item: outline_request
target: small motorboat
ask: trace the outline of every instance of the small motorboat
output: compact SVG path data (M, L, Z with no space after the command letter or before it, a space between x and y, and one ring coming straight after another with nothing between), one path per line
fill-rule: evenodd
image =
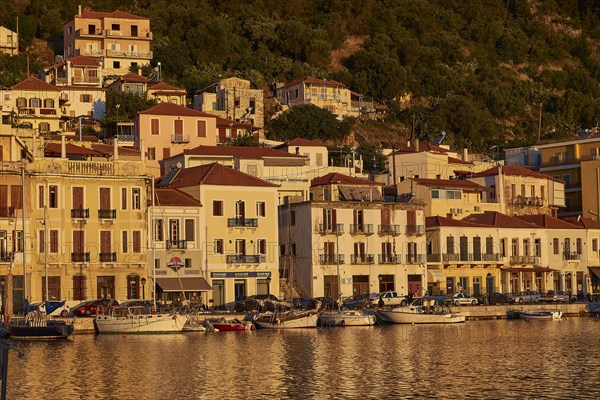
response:
M256 329L253 323L249 321L241 321L237 319L226 320L224 318L219 320L211 323L216 330L228 332L231 331L250 331Z
M10 338L24 340L43 340L66 339L73 333L74 327L72 323L66 323L66 321L49 319L42 317L33 317L29 315L24 319L20 319L11 321L5 324L6 328L9 333Z
M555 311L519 311L519 318L526 320L562 320L562 313L559 309Z
M357 326L367 326L374 325L376 321L375 313L369 313L362 310L341 310L339 311L322 311L319 317L319 325L323 327L334 327Z

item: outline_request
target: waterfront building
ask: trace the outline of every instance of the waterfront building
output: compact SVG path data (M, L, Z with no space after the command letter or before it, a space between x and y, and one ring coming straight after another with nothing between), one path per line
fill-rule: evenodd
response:
M162 102L146 110L138 112L134 125L134 147L139 150L143 140L148 144L147 150L148 154L147 161L150 172L157 177L168 171L161 171L159 161L169 158L173 154L178 154L187 149L191 149L201 145L216 145L217 139L217 117L168 102Z
M600 222L588 218L578 217L566 217L565 221L575 224L585 229L586 235L583 245L583 252L581 255L581 260L584 265L587 265L588 271L585 277L590 287L590 291L594 293L600 293Z
M285 110L296 105L311 104L329 111L340 119L344 117L358 117L366 113L375 112L373 100L358 93L353 92L343 84L334 80L322 79L311 77L305 77L290 82L281 86L276 89L276 98Z
M5 54L12 55L18 55L19 51L18 38L19 40L17 33L3 26L0 26L0 53Z
M186 90L183 88L179 88L162 82L154 84L149 84L147 94L147 98L150 100L155 100L158 102L167 102L177 104L184 106L186 105Z
M152 237L147 252L150 269L148 273L151 278L148 282L148 294L151 298L154 288L151 279L156 279L156 294L157 301L170 303L178 299L183 302L182 292L184 292L187 300L193 305L208 304L208 292L211 288L206 279L208 273L205 258L207 249L200 233L201 226L205 225L202 218L202 204L191 196L176 189L170 188L155 188L155 195L154 202L149 209L150 220L152 221Z
M151 49L152 35L150 28L150 19L122 11L106 12L82 11L80 5L78 14L63 26L64 58L69 59L79 55L94 57L103 60L102 65L104 79L116 78L127 73L132 68L136 68L150 63L153 57Z
M202 204L198 237L198 243L205 243L207 247L204 255L205 275L213 291L208 293L208 304L220 307L231 307L234 302L255 294L268 294L279 295L278 223L277 214L277 185L217 163L171 170L158 181L157 187L177 189L191 196Z
M264 127L264 114L263 91L260 89L252 89L249 81L235 77L223 79L204 88L197 91L193 100L193 105L194 109L223 118L227 120L249 124L256 130L262 131Z
M425 234L423 206L416 202L412 204L387 202L382 197L381 184L337 173L332 173L311 180L310 200L284 204L279 207L282 279L298 294L309 297L329 297L361 295L393 289L402 295L423 295L427 282L425 258Z
M26 126L41 133L58 131L64 129L64 122L61 118L63 114L61 106L60 94L61 90L55 86L45 82L34 76L30 76L12 87L12 98L14 102L14 108L15 114L12 121L13 125Z

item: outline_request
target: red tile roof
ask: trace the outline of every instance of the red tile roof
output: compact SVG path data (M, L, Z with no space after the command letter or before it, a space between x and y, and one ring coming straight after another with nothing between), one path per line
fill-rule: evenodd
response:
M466 161L456 158L452 157L448 157L448 163L459 164L465 164L470 165L474 163L467 161Z
M43 91L60 91L60 89L46 82L45 82L34 76L31 76L11 87L14 90L22 90Z
M119 79L124 82L141 83L147 83L148 79L145 77L141 75L130 72L120 77Z
M79 141L79 135L48 135L44 137L49 141L61 141L64 136L66 141ZM97 136L91 135L82 135L82 141L87 142L99 142L99 140Z
M456 227L471 227L480 228L488 225L486 225L464 221L465 220L460 220L438 216L434 216L430 217L426 217L426 227L439 227L443 226Z
M467 190L475 190L479 191L488 190L487 188L476 183L471 181L465 180L456 180L438 179L416 178L412 178L416 183L425 186L439 188L461 188Z
M581 229L582 227L578 225L570 223L546 214L539 214L535 215L520 215L515 217L526 222L531 223L540 227L543 227L551 229Z
M306 147L327 147L327 145L321 142L300 138L296 138L289 141L281 144L273 147L273 148L278 149L289 147L303 146Z
M66 143L66 156L80 156L105 157L106 155L102 153L92 149L81 146L74 145L70 143ZM61 157L61 144L57 143L47 143L44 148L44 152L45 156L50 157L57 156Z
M495 212L486 212L483 214L472 214L464 218L463 217L463 221L468 222L484 225L492 226L500 228L526 228L531 229L536 227L535 225L530 223L501 213Z
M173 86L170 85L163 82L159 82L149 87L149 90L158 91L167 91L186 92L186 89Z
M454 152L440 146L429 144L431 143L420 143L419 146L419 150L417 151L414 150L413 147L408 147L396 150L396 151L391 154L394 154L406 153L425 152L432 152L443 153Z
M501 169L502 174L509 176L526 176L535 177L535 178L552 180L558 182L563 182L549 175L534 171L523 167L517 166L502 166ZM491 167L493 168L477 173L473 174L472 177L476 177L493 176L498 175L498 167Z
M333 87L337 87L346 88L344 84L334 80L320 79L308 76L310 77L300 78L295 80L291 82L286 84L277 90L284 89L290 87L295 86L302 83L306 85L313 85Z
M245 186L258 187L279 187L279 185L274 184L245 173L224 166L218 163L213 163L205 165L181 169L177 174L168 187L175 188L185 187L201 185Z
M184 155L220 156L229 156L241 159L261 159L265 157L306 158L303 156L297 155L281 151L266 147L251 147L229 146L199 146L192 149L187 149L183 151ZM170 158L180 156L177 155Z
M212 118L216 118L215 116L179 105L173 103L167 102L162 102L146 110L138 112L138 114L149 115L160 115L183 116L199 117Z
M80 15L76 15L75 18L94 19L114 18L125 19L136 19L149 20L149 18L144 17L132 14L127 12L116 10L117 11L109 12L85 11Z
M92 144L92 149L109 156L112 156L114 151L114 146L107 144L98 143L96 144ZM141 152L131 147L122 146L118 146L118 155L123 156L140 156Z
M155 207L166 206L184 206L199 207L203 205L200 202L192 197L192 196L177 189L169 188L155 188Z
M312 179L311 183L311 187L333 184L360 185L378 186L382 186L384 184L364 179L353 177L338 173L330 173L323 176Z
M600 231L600 221L597 221L589 218L579 217L566 217L562 219L567 222L581 226L587 229L599 229Z
M100 59L86 56L83 56L79 55L81 56L76 56L69 59L68 61L70 61L73 65L80 66L91 66L98 67L99 65L99 60Z

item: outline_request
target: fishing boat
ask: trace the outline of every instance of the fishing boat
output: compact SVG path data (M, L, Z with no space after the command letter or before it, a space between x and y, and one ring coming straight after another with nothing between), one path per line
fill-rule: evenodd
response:
M376 317L374 313L370 313L363 310L342 310L338 311L323 311L319 317L319 325L323 327L334 327L357 326L369 326L374 325L376 321Z
M242 331L246 331L255 330L255 327L253 323L249 321L241 321L237 319L229 320L223 318L219 320L211 323L214 328L220 331L228 332L237 331L237 332Z
M132 307L118 307L111 309L108 307L106 313L98 316L94 319L95 330L100 334L107 333L117 334L122 333L142 334L149 333L181 333L189 317L188 315L175 312L163 313L159 313L152 310L152 308L139 306Z
M268 329L286 329L309 328L316 328L317 326L319 315L321 312L321 302L317 301L315 309L305 310L299 310L286 308L282 309L279 304L275 304L274 311L268 311L256 314L254 316L252 320L259 328Z
M464 323L466 318L459 313L451 311L449 307L436 306L432 300L425 300L422 298L418 298L409 305L392 308L383 309L376 312L377 317L384 322L399 324L441 324Z
M72 334L74 329L73 324L60 320L49 319L42 317L28 317L26 318L13 320L5 324L6 329L9 333L10 338L24 340L43 340L66 339Z
M562 313L559 309L555 311L519 311L518 313L520 319L529 320L561 320L562 316Z

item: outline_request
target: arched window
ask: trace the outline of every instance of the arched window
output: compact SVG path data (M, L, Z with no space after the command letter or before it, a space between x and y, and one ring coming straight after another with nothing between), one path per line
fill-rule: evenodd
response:
M130 274L132 275L127 276L127 299L140 299L140 279L139 275L135 274Z
M86 279L85 275L81 274L78 274L73 276L73 300L85 300L86 298L85 287L86 289Z

